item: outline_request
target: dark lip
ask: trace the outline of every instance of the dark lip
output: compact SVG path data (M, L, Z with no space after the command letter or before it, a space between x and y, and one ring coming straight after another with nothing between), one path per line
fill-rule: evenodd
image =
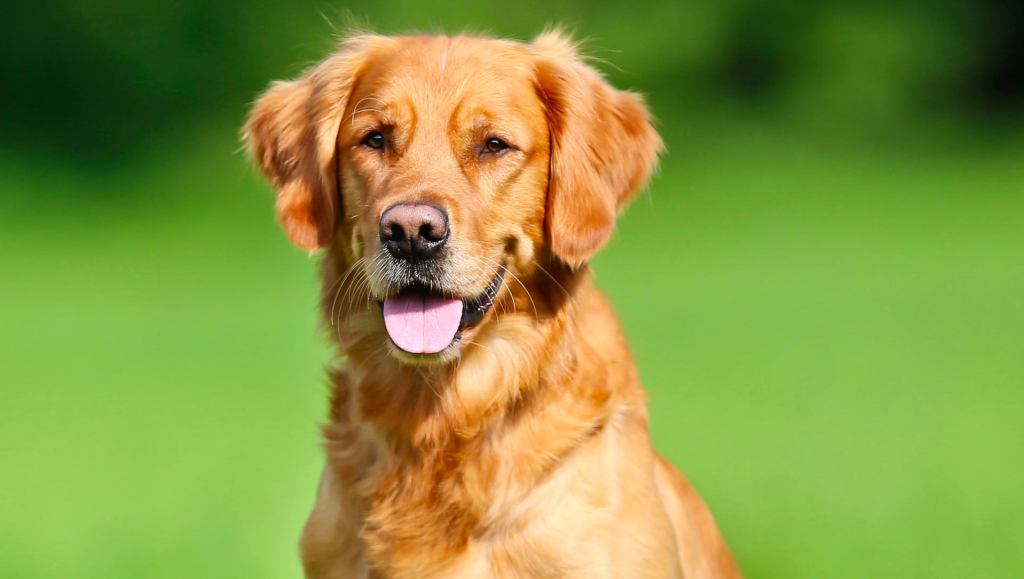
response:
M493 305L496 298L503 284L504 278L504 269L500 269L482 293L470 299L459 298L463 303L462 316L460 321L458 338L462 331L479 323ZM414 292L426 295L449 295L432 289L420 283L413 283L400 289L396 294L401 294ZM379 300L377 304L383 308L383 300Z
M503 283L504 275L504 271L502 268L495 276L482 293L472 300L463 300L463 307L462 318L460 324L460 330L473 326L480 322L487 312L493 305L495 299Z

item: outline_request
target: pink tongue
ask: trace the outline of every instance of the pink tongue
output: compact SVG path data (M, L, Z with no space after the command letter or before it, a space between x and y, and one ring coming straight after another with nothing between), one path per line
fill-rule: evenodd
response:
M454 338L461 320L463 305L462 300L432 296L425 296L413 293L387 298L383 305L383 313L386 329L393 342L404 351L412 353L437 353L448 347Z

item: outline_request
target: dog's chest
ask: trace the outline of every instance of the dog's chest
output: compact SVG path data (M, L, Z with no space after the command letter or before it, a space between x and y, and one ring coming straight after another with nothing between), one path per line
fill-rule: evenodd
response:
M609 554L595 529L614 522L601 518L599 505L608 501L606 485L594 476L583 482L572 465L562 465L537 485L517 484L514 469L502 469L500 465L483 462L454 463L440 459L412 465L380 469L367 488L366 515L361 533L371 567L379 570L380 577L566 577Z
M420 456L416 460L396 461L376 466L364 482L366 514L361 531L371 565L390 577L423 576L451 566L452 562L466 557L472 550L473 539L479 532L487 503L480 464L462 460L454 453L447 451Z

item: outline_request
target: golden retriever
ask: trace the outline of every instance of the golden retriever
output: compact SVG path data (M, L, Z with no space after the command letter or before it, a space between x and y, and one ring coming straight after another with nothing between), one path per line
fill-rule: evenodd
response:
M309 251L323 249L321 306L342 363L333 372L329 422L324 429L326 460L316 502L301 538L301 559L309 578L619 578L738 577L738 571L708 510L686 480L651 447L643 390L625 340L609 304L593 284L587 262L611 237L618 212L648 180L663 146L640 96L613 88L579 56L573 43L559 32L547 32L530 43L466 36L354 36L297 80L275 83L257 100L243 133L255 162L276 189L278 218L291 241Z

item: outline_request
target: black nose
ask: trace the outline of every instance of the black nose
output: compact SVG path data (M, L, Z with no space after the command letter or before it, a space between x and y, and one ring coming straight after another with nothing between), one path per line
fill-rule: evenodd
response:
M449 232L447 215L439 209L430 205L420 204L403 204L393 206L384 211L380 221L380 238L382 243L393 256L406 260L431 258L438 254L447 241Z

